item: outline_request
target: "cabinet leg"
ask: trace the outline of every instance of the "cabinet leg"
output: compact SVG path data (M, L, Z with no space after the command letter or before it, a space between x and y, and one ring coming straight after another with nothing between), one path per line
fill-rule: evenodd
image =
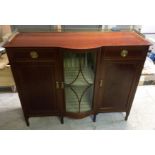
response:
M29 126L30 126L29 122L29 118L25 118L26 125Z
M93 122L96 122L96 114L94 114L93 117Z
M125 121L129 120L128 119L129 114L127 113L126 112Z
M12 92L16 93L14 92L18 91L16 90L16 86L11 86Z
M62 115L60 119L61 120L61 124L64 124L64 117Z

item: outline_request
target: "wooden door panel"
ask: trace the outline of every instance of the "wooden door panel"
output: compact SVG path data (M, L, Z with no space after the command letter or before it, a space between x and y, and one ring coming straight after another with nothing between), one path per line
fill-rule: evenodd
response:
M20 87L24 102L24 105L26 105L26 107L29 113L37 113L54 112L59 111L59 108L57 102L57 96L56 87L55 85L57 77L56 68L55 64L46 63L42 63L38 64L38 63L31 64L27 64L21 63L23 64L18 64L18 66L16 69L16 74L18 75L18 79L19 87Z
M122 111L123 109L125 110L128 103L132 87L133 83L135 79L138 67L140 66L138 62L132 61L128 62L118 61L108 61L104 60L103 65L102 71L102 75L101 79L103 80L103 84L99 91L100 94L99 101L98 105L100 109L113 109Z

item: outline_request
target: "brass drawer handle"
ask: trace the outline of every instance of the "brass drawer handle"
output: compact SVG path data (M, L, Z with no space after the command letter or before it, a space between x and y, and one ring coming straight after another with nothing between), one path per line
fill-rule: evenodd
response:
M30 55L32 59L37 59L39 56L37 52L36 51L32 51L31 50Z
M126 50L122 50L120 55L123 57L126 57L128 55L128 51Z

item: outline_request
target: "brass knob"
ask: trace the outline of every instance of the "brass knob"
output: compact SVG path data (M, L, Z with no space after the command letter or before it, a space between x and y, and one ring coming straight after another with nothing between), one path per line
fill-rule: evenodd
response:
M100 80L99 85L100 89L103 85L103 80Z
M32 59L37 59L39 56L37 52L36 51L32 51L31 50L30 55Z
M128 55L128 51L126 50L122 50L120 55L123 57L126 57Z
M61 89L64 89L64 82L61 82Z
M59 89L59 83L60 82L56 81L56 89Z

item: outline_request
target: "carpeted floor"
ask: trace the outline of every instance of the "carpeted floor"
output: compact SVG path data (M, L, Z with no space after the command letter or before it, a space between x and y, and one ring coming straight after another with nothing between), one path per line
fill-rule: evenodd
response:
M92 118L91 117L87 117L83 119L76 119L64 118L64 125L60 124L59 118L57 117L34 117L29 119L30 123L30 127L27 127L24 120L22 111L17 93L13 93L9 90L0 90L0 129L3 130L13 130L18 129L27 130L31 129L38 130L79 130L122 130L126 129L127 130L155 129L155 116L154 118L155 110L155 86L153 85L151 86L139 86L137 90L137 91L128 121L124 121L124 114L122 113L106 113L98 114L96 123L92 122Z

